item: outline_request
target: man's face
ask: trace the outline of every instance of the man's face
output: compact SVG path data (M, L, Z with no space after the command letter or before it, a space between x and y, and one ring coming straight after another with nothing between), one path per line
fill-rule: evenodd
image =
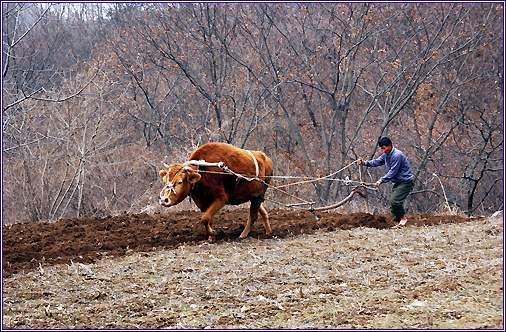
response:
M388 155L390 153L392 149L392 145L388 145L386 146L380 146L381 150Z

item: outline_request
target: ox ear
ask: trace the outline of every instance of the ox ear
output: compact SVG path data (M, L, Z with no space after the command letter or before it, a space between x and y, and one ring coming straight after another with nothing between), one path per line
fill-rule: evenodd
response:
M161 170L160 172L159 170L159 174L162 178L167 175L167 172L165 170Z
M192 184L196 183L197 182L201 179L201 175L198 173L194 172L190 172L188 175L188 181Z

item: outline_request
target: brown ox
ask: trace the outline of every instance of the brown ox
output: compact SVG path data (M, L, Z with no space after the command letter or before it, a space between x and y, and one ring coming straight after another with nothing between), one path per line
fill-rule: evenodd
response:
M226 204L236 205L251 201L249 218L246 226L239 238L246 237L257 218L259 211L262 217L266 234L271 232L267 211L262 205L265 193L273 171L273 162L262 151L252 151L241 149L225 143L209 143L200 147L190 156L189 161L182 165L181 164L165 165L168 171L162 170L159 173L165 183L165 187L160 194L160 205L168 207L178 204L189 195L204 214L201 219L205 227L205 232L210 241L214 241L216 232L212 227L212 217Z

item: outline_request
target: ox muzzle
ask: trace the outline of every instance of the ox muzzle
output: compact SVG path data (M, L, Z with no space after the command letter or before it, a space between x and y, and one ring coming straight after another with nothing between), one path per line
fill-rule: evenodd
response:
M161 191L159 195L160 200L160 204L168 207L172 205L169 198L170 195L172 191L172 193L176 194L173 183L167 179L167 182L165 186ZM170 166L164 163L164 166L169 170ZM177 174L177 171L173 179L174 181ZM166 192L167 196L163 196Z
M170 201L169 196L171 192L176 193L172 183L170 182L168 182L165 187L164 187L160 193L159 198L160 196L160 204L167 207L172 206L172 204ZM165 193L167 193L167 196L164 196Z

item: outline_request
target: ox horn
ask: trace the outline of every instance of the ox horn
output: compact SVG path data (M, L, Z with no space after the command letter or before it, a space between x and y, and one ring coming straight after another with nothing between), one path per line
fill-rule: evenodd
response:
M162 164L168 169L169 168L171 167L165 163Z

